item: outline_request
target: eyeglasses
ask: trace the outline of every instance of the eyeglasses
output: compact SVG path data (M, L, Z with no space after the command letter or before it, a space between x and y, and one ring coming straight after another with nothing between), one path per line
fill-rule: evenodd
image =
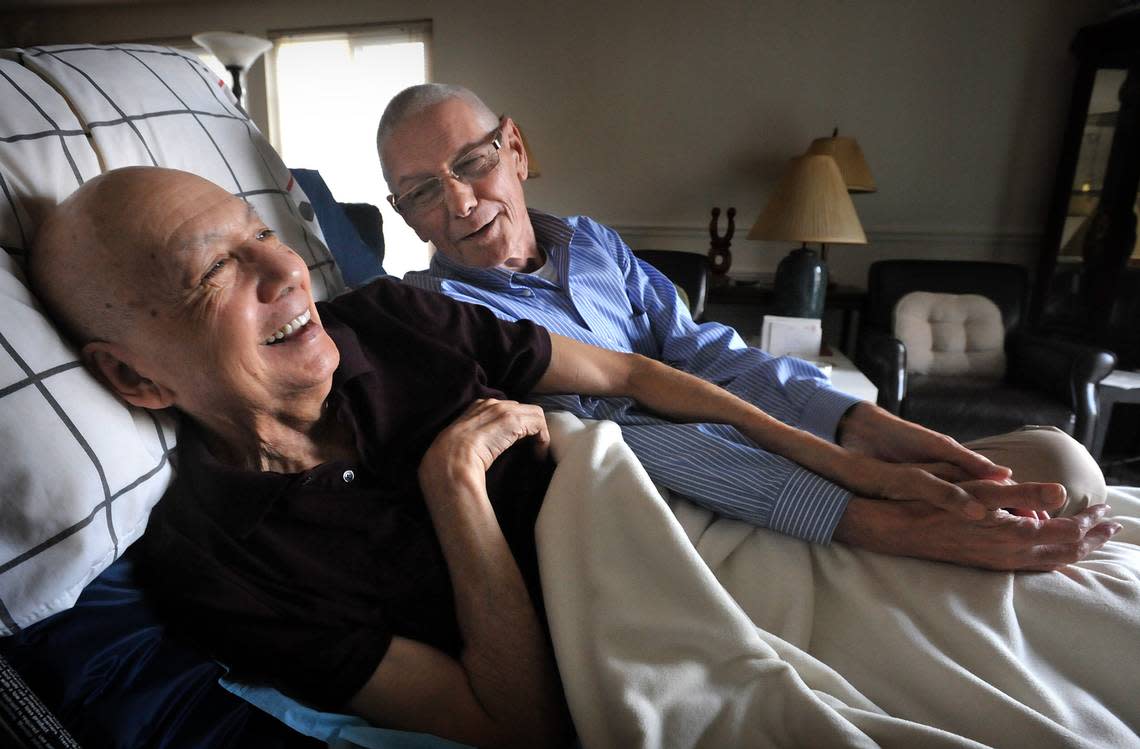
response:
M484 141L456 160L450 168L445 172L445 176L468 185L488 175L499 165L501 158L503 119L499 126L485 137ZM388 196L388 201L400 215L409 216L435 207L442 202L444 193L443 179L439 177L432 177L399 195L393 194Z

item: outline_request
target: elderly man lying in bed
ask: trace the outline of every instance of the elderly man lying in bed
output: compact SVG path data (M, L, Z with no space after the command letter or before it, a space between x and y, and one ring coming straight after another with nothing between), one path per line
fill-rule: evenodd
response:
M151 409L177 408L183 415L176 485L153 512L146 539L155 598L174 621L225 663L320 706L351 709L380 725L429 732L477 745L554 746L571 732L545 628L532 529L553 468L543 453L549 436L541 410L514 401L531 393L577 393L631 397L668 418L730 423L757 442L871 499L923 501L964 516L1004 506L1043 511L1062 502L1061 487L981 481L952 485L915 466L883 464L782 424L717 387L643 357L609 352L551 334L534 324L502 322L488 311L385 280L327 303L313 303L306 266L243 202L201 178L165 169L132 168L111 172L83 186L43 224L31 257L31 279L49 308L81 346L84 360L125 402ZM1101 546L1118 529L1096 510L1048 522L1023 517L988 539L1023 547L1036 568L1056 568ZM943 459L974 475L1004 475L999 468L962 447L946 443ZM994 523L973 521L990 533Z

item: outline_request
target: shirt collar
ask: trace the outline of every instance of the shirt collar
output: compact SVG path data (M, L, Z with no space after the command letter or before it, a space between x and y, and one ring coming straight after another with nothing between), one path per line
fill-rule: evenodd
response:
M197 505L231 537L240 538L247 536L270 508L297 477L292 475L243 469L225 464L216 458L207 448L200 428L187 418L179 437L179 470L190 490L189 500Z
M438 277L463 281L494 291L519 292L523 286L554 285L540 277L500 267L488 268L472 268L457 262L438 251L432 256L430 273ZM574 234L574 228L567 220L529 208L527 212L533 227L537 245L555 264L563 286L568 277L569 265L569 246Z

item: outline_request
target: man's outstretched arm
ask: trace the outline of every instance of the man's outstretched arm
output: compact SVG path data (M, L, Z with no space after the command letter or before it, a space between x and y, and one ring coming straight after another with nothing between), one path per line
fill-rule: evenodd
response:
M661 416L678 421L711 422L733 425L764 449L783 456L861 495L889 499L922 501L955 513L980 519L990 510L1016 505L1032 509L1052 509L1052 504L1037 506L1038 496L1030 494L1013 503L987 492L983 497L974 497L967 491L917 466L884 462L856 453L778 421L756 407L710 383L645 357L608 351L552 334L552 356L549 368L534 390L541 393L580 393L589 395L630 397ZM978 456L990 470L997 468Z

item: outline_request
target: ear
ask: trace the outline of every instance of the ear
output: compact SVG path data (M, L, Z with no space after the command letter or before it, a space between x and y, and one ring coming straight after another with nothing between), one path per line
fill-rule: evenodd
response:
M100 341L85 344L81 352L85 363L101 382L112 390L128 403L135 406L155 410L163 409L174 405L174 392L168 388L143 376L125 360L127 354L118 344Z
M510 117L506 117L503 128L504 138L504 148L514 155L513 161L510 165L514 167L515 173L520 182L526 181L528 173L528 159L521 132L515 122Z

